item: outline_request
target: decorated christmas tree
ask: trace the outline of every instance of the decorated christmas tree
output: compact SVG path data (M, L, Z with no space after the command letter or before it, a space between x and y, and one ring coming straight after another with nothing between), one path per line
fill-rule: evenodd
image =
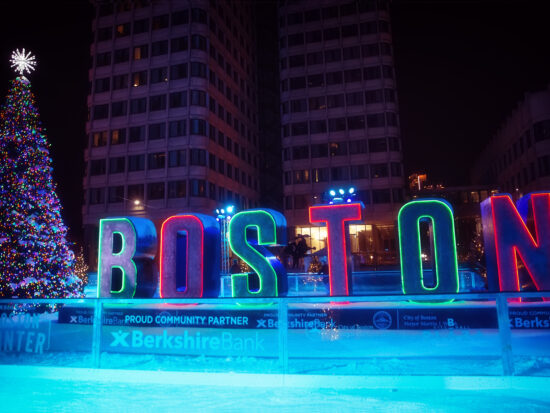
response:
M66 238L67 231L60 214L61 207L52 178L51 160L49 156L49 146L40 126L39 117L29 80L24 76L25 71L31 72L34 68L35 62L33 57L23 49L22 53L17 51L12 54L12 65L20 76L13 80L5 102L0 111L0 297L44 298L76 297L81 295L81 281L74 273L74 255L68 246Z
M81 248L76 256L74 267L74 272L77 277L81 279L83 287L88 284L88 273L89 267L86 263L82 246Z

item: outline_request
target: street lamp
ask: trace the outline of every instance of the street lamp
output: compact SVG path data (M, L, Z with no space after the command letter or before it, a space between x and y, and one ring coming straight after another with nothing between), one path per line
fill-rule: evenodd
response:
M229 245L228 236L229 223L232 217L235 213L236 209L234 205L228 205L223 208L219 208L215 210L216 218L217 221L220 222L221 238L221 269L222 275L228 275L230 272L230 249Z
M146 209L158 209L161 207L149 205L142 200L143 199L135 198L131 199L119 196L118 195L117 199L125 201L129 203L129 205L134 207L134 209L141 209L139 210Z

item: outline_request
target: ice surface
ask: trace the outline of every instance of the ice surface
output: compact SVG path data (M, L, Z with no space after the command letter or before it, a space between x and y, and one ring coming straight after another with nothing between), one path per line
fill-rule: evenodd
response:
M549 379L545 378L415 377L407 376L378 378L374 377L344 378L337 376L289 376L285 379L278 375L198 374L164 372L151 372L25 367L0 368L0 401L3 412L122 412L159 411L163 412L182 411L279 411L366 411L433 412L486 412L488 408L497 411L546 412L550 410Z

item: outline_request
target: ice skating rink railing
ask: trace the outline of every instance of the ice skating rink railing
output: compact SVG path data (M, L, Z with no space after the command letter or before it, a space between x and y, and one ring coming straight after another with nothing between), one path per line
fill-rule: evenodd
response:
M523 292L519 293L476 293L429 295L393 295L321 297L163 299L0 299L0 364L42 364L45 357L53 363L74 365L75 361L61 354L85 354L83 367L113 367L122 358L141 357L152 354L164 357L162 369L167 358L192 356L195 360L213 359L238 360L243 370L254 368L241 362L248 359L261 366L258 360L269 359L272 363L264 365L264 371L306 373L317 368L330 371L345 362L344 374L362 373L361 360L407 360L424 359L435 365L444 359L456 360L445 368L456 370L465 359L491 357L500 367L492 373L488 370L476 374L523 374L548 375L550 355L550 302L550 292ZM220 363L213 370L235 369L235 365ZM517 354L530 358L526 365L520 360L519 368ZM484 369L484 362L474 363L473 369ZM43 312L44 306L56 307L53 312ZM179 368L198 368L184 363ZM544 366L533 372L533 365ZM168 361L169 370L176 367Z

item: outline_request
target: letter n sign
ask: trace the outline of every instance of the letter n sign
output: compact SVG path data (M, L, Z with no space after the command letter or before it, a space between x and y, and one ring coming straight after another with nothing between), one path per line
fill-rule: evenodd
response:
M482 202L481 208L489 287L490 291L520 291L520 281L517 258L519 257L537 290L550 290L550 193L531 193L521 198L517 203L518 209L514 206L511 196L507 194L493 196ZM527 224L530 208L533 216L534 237Z

